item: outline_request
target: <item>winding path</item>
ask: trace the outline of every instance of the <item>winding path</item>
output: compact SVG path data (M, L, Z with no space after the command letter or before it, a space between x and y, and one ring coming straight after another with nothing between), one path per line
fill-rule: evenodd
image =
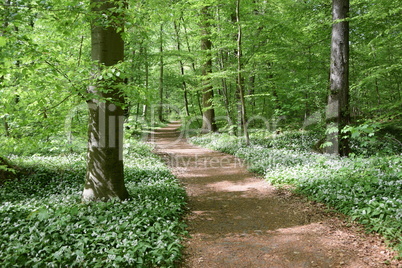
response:
M187 218L191 238L186 241L182 267L232 268L247 267L366 267L402 267L393 261L387 266L383 262L391 259L391 254L377 236L367 236L356 227L349 227L336 215L325 211L323 207L284 191L278 190L248 171L244 163L233 156L214 151L189 144L178 130L180 122L173 122L166 127L153 132L149 141L155 144L155 152L160 155L167 161L173 172L180 180L186 189L188 196L188 205L190 212Z

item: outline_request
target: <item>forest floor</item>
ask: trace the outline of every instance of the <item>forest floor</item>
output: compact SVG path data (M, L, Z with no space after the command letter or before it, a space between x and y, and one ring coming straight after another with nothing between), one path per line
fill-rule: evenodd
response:
M164 158L187 191L189 212L186 217L191 237L186 239L182 267L217 267L221 268L260 267L402 267L402 261L393 260L394 253L388 249L380 236L371 234L366 234L360 226L350 223L341 215L328 209L321 204L311 202L284 189L277 189L255 175L247 171L245 163L233 156L189 144L181 135L179 122L173 122L166 127L155 131L149 140L156 145L155 152Z

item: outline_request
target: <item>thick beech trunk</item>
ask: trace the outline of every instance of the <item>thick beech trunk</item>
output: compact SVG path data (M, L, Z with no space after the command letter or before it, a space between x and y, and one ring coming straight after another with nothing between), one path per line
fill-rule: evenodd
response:
M123 153L123 127L124 113L121 106L125 100L121 97L120 91L115 87L119 84L118 77L110 79L105 77L102 81L96 80L92 81L95 85L89 87L88 91L93 97L87 101L89 110L88 137L87 169L86 180L82 197L84 201L104 201L115 198L123 200L128 198L128 193L125 187L124 180L124 173L122 151ZM92 40L92 59L98 63L97 70L104 68L103 66L112 66L119 62L124 60L124 43L122 39L121 32L118 32L116 22L119 18L119 13L109 11L123 2L117 1L91 0L92 11L98 19L104 14L114 19L110 21L108 26L100 25L95 19L92 28L91 32ZM96 73L93 77L97 78Z
M330 92L328 100L328 105L326 119L327 117L328 140L333 144L325 148L325 152L333 154L338 154L342 156L347 156L349 152L349 144L348 139L341 137L343 136L341 132L342 128L349 123L350 119L349 104L349 22L347 21L349 9L349 0L333 0L333 21L331 47L330 87Z

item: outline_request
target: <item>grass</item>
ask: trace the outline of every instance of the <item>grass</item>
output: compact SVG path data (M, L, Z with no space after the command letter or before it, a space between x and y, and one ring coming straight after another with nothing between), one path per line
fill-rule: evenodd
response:
M308 132L287 132L279 135L254 133L251 137L251 145L247 147L242 139L226 134L211 134L191 138L192 143L238 156L246 160L250 170L260 174L273 184L278 186L291 185L296 192L301 193L316 201L322 202L334 208L366 226L367 230L381 233L397 250L402 258L402 155L398 146L394 145L388 145L383 153L374 149L382 146L376 143L370 144L365 143L364 147L359 146L359 140L352 140L356 156L349 158L343 158L315 153L310 150L319 138Z
M18 180L10 180L0 187L0 259L3 267L173 267L181 257L182 241L187 232L181 218L184 211L185 199L185 191L159 158L152 154L148 145L132 140L130 146L126 147L125 170L126 185L132 198L124 202L112 201L108 202L82 203L80 199L85 175L85 160L83 155L13 157L11 162L18 167Z

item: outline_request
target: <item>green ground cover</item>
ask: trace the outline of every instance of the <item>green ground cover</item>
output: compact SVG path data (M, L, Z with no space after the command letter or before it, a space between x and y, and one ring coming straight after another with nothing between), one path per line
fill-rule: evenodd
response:
M18 179L6 181L0 188L0 259L3 267L61 267L67 264L71 267L170 267L181 258L181 240L187 233L181 218L184 211L185 191L159 158L152 154L148 145L132 140L130 146L126 147L125 168L126 184L131 196L129 200L122 202L116 201L106 202L82 203L80 199L85 175L85 155L65 155L12 157L11 162L18 167L17 171Z

